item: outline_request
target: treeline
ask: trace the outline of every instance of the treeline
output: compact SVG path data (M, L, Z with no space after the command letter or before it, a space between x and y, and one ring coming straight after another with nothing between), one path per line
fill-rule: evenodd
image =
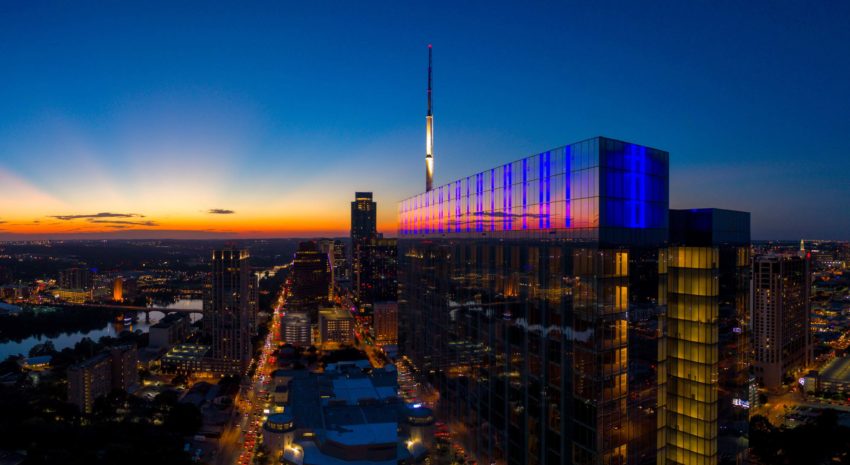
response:
M114 317L115 311L110 309L94 308L65 308L57 307L55 311L48 312L42 311L37 312L30 308L26 308L20 313L0 316L0 343L12 341L18 342L33 336L42 336L54 339L64 333L85 332L101 329Z
M66 465L113 464L129 465L172 464L188 465L193 463L189 455L183 451L183 438L196 432L201 424L201 414L194 405L177 403L177 393L165 392L150 402L116 391L96 402L94 414L83 420L77 408L38 386L24 386L10 387L0 386L0 449L26 451L25 465L62 463Z
M850 464L850 429L838 423L838 413L834 410L828 409L823 411L814 421L791 429L774 427L765 416L757 415L750 420L750 446L758 459L757 463L768 465L827 464Z

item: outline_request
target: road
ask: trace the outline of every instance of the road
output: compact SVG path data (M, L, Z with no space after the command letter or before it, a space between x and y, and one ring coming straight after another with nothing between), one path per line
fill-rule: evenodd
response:
M278 347L280 330L280 310L284 304L281 297L273 313L268 335L263 345L260 357L256 362L257 368L252 378L244 381L234 402L234 413L229 424L219 441L219 453L216 461L216 465L249 465L253 463L262 436L261 429L266 417L267 409L270 403L270 395L268 391L271 375L275 368L275 364L270 361L270 357Z

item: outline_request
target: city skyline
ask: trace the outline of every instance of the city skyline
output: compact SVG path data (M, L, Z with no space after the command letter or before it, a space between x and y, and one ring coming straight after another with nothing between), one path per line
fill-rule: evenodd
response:
M378 205L378 229L394 237L398 202L422 192L421 166L428 43L437 49L434 65L436 158L435 187L472 172L599 135L653 145L670 153L670 208L713 207L752 211L753 239L850 239L850 217L842 214L850 188L837 174L850 169L844 136L850 129L847 53L850 33L843 27L850 15L847 5L808 8L764 4L724 7L620 5L616 8L552 5L519 10L505 5L411 6L403 10L384 5L268 6L263 13L186 5L147 10L130 5L2 6L0 48L9 65L0 94L0 240L30 239L296 237L347 235L346 210L352 191L373 191ZM360 21L345 20L356 11Z

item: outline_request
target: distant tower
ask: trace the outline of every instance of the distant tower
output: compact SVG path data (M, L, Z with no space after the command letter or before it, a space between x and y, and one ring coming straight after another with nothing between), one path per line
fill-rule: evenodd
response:
M427 100L426 131L426 191L431 191L433 187L433 124L432 101L432 47L429 43L428 48L429 56L428 77Z

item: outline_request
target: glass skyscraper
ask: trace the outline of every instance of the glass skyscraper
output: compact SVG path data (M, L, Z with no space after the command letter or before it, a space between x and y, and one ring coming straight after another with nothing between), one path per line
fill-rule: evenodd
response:
M629 420L629 306L657 307L659 291L658 257L668 238L668 152L600 137L545 152L455 181L399 203L399 268L401 345L421 377L426 379L440 392L439 412L479 461L524 464L623 464L631 461L632 426Z

